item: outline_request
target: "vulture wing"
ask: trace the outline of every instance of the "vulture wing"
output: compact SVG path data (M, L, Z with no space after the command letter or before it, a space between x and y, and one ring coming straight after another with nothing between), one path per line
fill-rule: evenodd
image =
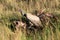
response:
M39 17L38 17L35 15L33 15L29 13L27 13L27 17L33 24L37 26L41 26L42 25L40 20Z

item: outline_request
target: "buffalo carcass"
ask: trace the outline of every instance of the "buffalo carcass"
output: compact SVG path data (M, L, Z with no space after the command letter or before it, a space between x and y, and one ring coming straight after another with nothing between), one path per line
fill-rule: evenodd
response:
M44 10L43 12L38 12L36 9L35 11L35 15L39 17L44 27L48 21L48 26L51 26L53 28L53 32L56 28L54 25L55 22L58 26L58 18L56 14L47 12L45 14Z
M25 30L26 28L26 24L21 21L15 21L17 20L13 21L12 22L11 26L10 26L12 31L15 32L21 30L21 28Z

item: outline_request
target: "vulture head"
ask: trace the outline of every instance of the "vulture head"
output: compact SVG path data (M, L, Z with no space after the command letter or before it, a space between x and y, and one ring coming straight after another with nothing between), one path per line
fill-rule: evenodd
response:
M20 9L19 12L20 10L21 15L26 17L26 12Z

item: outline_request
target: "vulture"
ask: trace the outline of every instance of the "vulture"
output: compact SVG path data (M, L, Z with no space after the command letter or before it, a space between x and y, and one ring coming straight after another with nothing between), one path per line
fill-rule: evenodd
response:
M35 15L33 15L30 13L26 13L22 10L20 10L22 16L24 16L27 20L28 24L27 22L27 26L30 22L31 23L38 28L43 28L43 26L42 25L39 17Z

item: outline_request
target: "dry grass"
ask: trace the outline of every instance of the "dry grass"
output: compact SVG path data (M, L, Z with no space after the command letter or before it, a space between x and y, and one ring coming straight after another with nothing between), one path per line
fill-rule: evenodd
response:
M0 0L0 40L60 40L60 14L59 16L60 12L60 0ZM19 9L22 9L26 11L27 12L33 12L35 10L41 10L46 9L45 12L48 12L56 14L59 18L58 21L58 26L57 23L53 25L57 28L54 30L56 32L53 32L52 28L50 28L47 26L42 33L40 32L36 32L34 35L33 32L31 33L32 34L27 37L26 38L26 34L24 32L23 34L21 30L15 33L10 30L12 29L9 29L9 25L11 24L10 20L13 19L21 19L21 15L19 11Z

